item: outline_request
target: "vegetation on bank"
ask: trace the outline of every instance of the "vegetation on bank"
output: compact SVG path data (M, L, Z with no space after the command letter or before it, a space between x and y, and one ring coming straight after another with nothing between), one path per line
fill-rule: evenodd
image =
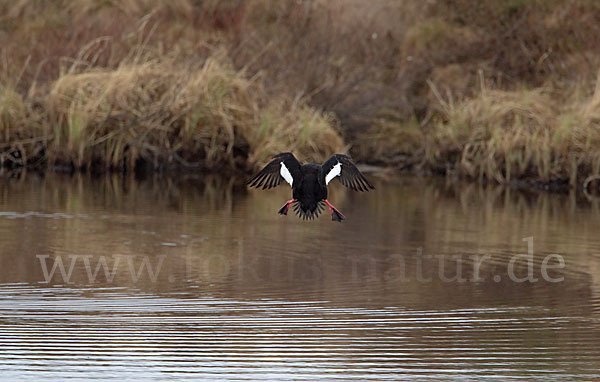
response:
M442 171L451 171L471 177L495 180L501 183L522 179L532 179L543 184L555 183L573 186L582 185L591 174L600 174L600 81L592 96L581 96L580 92L573 93L568 100L558 91L542 87L528 90L509 91L482 89L480 94L473 98L458 103L440 98L441 114L435 121L430 135L426 137L424 160L429 167Z
M179 166L207 170L247 170L265 162L274 152L292 150L304 159L321 160L334 151L348 150L359 161L503 182L524 181L575 186L600 173L600 86L595 81L600 68L600 3L588 0L556 0L412 1L308 0L289 2L270 0L180 0L165 2L148 0L0 1L0 160L3 165L55 165L86 169L128 169L141 164L153 167Z
M77 27L68 23L73 16L75 24L88 23L87 27L95 28L97 23L112 23L111 18L120 16L136 23L131 36L95 36L98 31L74 45L72 57L45 57L34 76L25 80L36 50L28 52L13 44L4 51L7 62L28 53L19 76L7 75L0 89L1 163L8 166L45 164L66 168L98 171L132 169L140 165L156 168L175 167L213 171L247 170L269 159L273 153L290 150L303 157L321 161L333 152L345 150L334 115L311 108L302 97L272 97L266 93L261 79L247 76L242 68L235 68L220 40L205 47L206 52L200 55L194 52L211 42L203 39L192 45L192 35L168 49L162 45L166 36L156 36L161 33L174 33L174 24L180 16L187 24L183 29L192 28L192 21L186 19L195 8L185 9L186 2L160 6L147 2L102 3L94 1L48 5L39 1L24 1L10 7L5 2L6 14L15 18L13 36L33 39L38 49L63 48ZM47 41L50 28L58 28L60 40ZM43 11L37 17L32 13L37 6ZM159 31L159 23L166 23L166 30ZM109 25L110 33L118 25ZM213 33L201 30L198 35ZM153 6L143 10L135 7Z

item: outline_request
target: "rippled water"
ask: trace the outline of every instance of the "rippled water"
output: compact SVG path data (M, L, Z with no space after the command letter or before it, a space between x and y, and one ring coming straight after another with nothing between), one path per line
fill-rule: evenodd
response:
M600 204L575 195L557 195L421 178L375 178L376 192L365 194L351 193L339 185L332 187L330 201L348 217L341 225L324 216L308 223L294 216L280 217L276 212L289 196L289 188L248 192L236 182L208 177L169 179L100 178L28 175L0 178L0 373L3 380L53 378L57 380L123 379L162 380L489 380L600 380Z

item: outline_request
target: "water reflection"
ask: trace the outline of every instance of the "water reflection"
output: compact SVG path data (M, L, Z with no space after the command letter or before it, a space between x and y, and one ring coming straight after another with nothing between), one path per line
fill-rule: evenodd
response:
M323 216L312 223L277 215L277 210L289 195L289 188L258 192L245 190L242 179L226 179L208 176L126 178L27 174L0 178L0 367L8 377L74 377L83 370L87 378L117 378L142 374L145 378L290 379L429 379L495 376L529 379L551 374L565 378L599 379L600 357L598 315L600 308L600 218L598 203L568 195L516 191L500 187L407 177L375 181L377 190L368 194L351 193L334 184L330 199L349 219L340 225ZM509 265L517 254L528 254L528 240L533 240L533 254L513 262L513 275L525 280L530 269L537 282L511 280ZM563 267L552 257L549 279L542 274L543 261L554 253L564 260Z

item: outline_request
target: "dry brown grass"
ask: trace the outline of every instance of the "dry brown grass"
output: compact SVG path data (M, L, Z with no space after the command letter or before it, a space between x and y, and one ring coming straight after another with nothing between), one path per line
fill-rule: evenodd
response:
M311 0L284 2L273 0L223 0L157 2L150 0L12 1L0 0L0 161L19 164L46 162L84 168L130 168L141 161L159 167L171 164L204 169L224 166L235 170L259 165L275 152L292 150L305 159L320 160L334 151L347 149L359 160L422 168L503 182L519 179L578 184L598 171L596 143L598 91L589 88L600 68L600 5L590 0L486 0L474 3L466 0L409 1Z
M529 90L501 91L483 88L477 97L457 102L440 97L441 114L435 118L426 140L425 162L427 166L470 177L491 179L502 183L525 179L539 181L543 183L568 182L572 186L581 186L587 176L600 174L600 90L598 85L591 95L582 98L582 89L575 90L566 98L557 91L546 87Z
M226 168L240 170L263 160L265 151L270 154L290 148L303 152L319 154L340 150L342 143L330 120L301 103L292 105L276 104L265 97L260 85L247 80L229 65L223 55L215 54L202 65L188 66L177 63L176 58L164 58L124 64L113 70L98 70L64 74L55 82L48 97L48 111L54 127L52 141L47 154L50 163L72 163L78 168L95 165L111 168L134 167L137 160L153 163L155 168L171 164L210 170Z
M80 50L47 65L57 72L53 81L40 80L39 69L35 75L27 71L31 56L27 58L19 80L11 87L3 87L0 96L0 124L2 135L0 142L7 151L2 154L2 161L19 165L31 164L32 160L45 160L48 164L95 170L131 169L141 163L157 168L174 166L205 170L244 170L263 163L272 153L293 150L306 157L321 160L332 152L344 149L334 118L310 108L305 101L284 97L272 99L266 95L259 77L250 80L244 71L233 68L221 37L211 29L200 39L190 31L201 32L207 26L197 21L210 12L212 23L219 17L217 4L207 2L195 13L191 2L185 0L164 4L141 0L118 2L85 1L64 5L65 9L25 0L8 8L9 19L25 21L28 16L34 17L33 24L16 26L13 32L34 35L51 44L52 40L35 28L48 32L49 24L58 23L57 34L63 36L70 28L62 24L68 16L85 21L100 21L96 31L84 33L86 38L101 30L110 34L76 44ZM118 36L124 29L108 17L113 16L119 21L130 20L129 36ZM42 15L33 16L30 11L33 4L41 6ZM177 42L169 48L164 46L172 37ZM166 28L160 24L173 17ZM234 15L236 4L231 2ZM165 33L157 38L159 31Z

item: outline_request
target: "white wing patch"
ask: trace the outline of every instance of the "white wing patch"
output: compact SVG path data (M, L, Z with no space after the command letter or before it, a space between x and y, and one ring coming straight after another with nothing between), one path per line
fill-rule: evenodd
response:
M337 164L333 166L333 167L326 176L325 180L327 185L332 179L341 174L341 164L339 161Z
M290 184L291 187L293 184L293 178L291 174L285 165L284 162L281 162L281 166L280 173L284 180Z

